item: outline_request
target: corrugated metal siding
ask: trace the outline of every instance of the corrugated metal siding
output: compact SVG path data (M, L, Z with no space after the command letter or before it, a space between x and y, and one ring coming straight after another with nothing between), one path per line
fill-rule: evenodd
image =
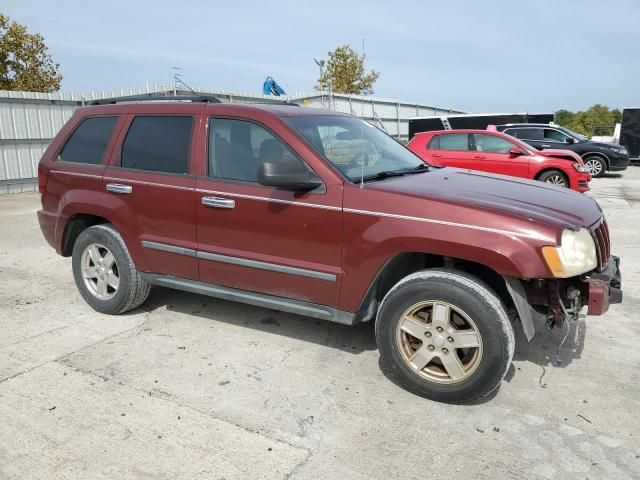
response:
M49 94L45 93L0 91L0 193L36 190L37 164L47 145L72 115L76 108L93 100L143 94L172 92L172 85L148 85L145 89L108 92L62 92ZM255 101L291 101L313 108L323 108L358 116L384 129L391 135L402 140L408 139L408 121L410 117L462 112L420 104L412 104L391 99L315 92L310 94L301 93L280 97L273 97L259 94L210 89L195 89L199 93L213 94L225 102L243 103ZM182 90L179 94L190 94Z

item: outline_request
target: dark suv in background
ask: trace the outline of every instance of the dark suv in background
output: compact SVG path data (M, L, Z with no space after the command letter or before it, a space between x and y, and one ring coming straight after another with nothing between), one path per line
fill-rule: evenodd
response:
M545 124L521 123L523 124L510 124L497 126L497 130L520 139L539 150L550 149L565 149L573 151L581 156L593 177L601 177L607 171L618 171L625 170L629 163L629 155L626 149L621 145L591 141L585 137L564 127Z

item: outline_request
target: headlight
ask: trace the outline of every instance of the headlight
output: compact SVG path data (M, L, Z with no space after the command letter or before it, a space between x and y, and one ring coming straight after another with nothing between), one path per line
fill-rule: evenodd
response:
M590 171L589 167L586 166L586 165L575 162L571 165L578 171L584 173L589 173Z
M627 154L627 152L626 148L622 147L610 147L611 150L616 153L621 154Z
M564 278L576 276L594 269L597 267L597 260L595 244L589 230L582 228L577 232L570 230L564 230L561 239L561 245L557 247L551 246L546 246L541 249L546 262L554 277L559 278Z

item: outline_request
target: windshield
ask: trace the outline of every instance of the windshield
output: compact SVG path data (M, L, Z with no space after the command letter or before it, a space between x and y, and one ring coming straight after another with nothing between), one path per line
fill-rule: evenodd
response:
M588 138L580 134L570 130L564 127L557 127L561 130L567 134L571 136L580 140L584 141L588 140Z
M314 149L330 162L350 181L359 181L361 177L372 178L384 173L424 168L426 163L388 135L372 125L356 117L333 115L309 115L282 118L286 123L306 139Z

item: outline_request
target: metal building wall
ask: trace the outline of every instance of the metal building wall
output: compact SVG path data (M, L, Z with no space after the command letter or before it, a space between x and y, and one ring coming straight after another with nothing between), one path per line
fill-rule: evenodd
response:
M39 159L51 140L71 116L75 109L94 100L132 95L161 93L165 94L173 91L173 85L148 85L145 89L107 92L45 93L0 91L0 194L37 190L37 167ZM299 93L281 97L274 97L251 93L234 92L227 90L197 89L198 93L213 94L224 102L241 103L260 101L289 101L313 108L324 108L358 116L384 129L391 135L401 140L408 140L408 121L410 117L462 112L420 104L414 104L388 99L316 92L311 94ZM179 94L188 94L192 92L178 91Z

